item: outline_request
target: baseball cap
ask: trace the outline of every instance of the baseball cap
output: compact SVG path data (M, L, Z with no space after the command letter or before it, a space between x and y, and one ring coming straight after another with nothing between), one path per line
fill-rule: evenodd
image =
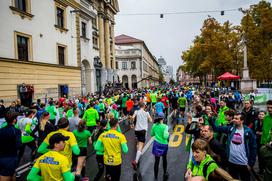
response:
M68 136L64 136L64 135L60 133L56 133L54 134L50 137L49 142L50 148L54 148L54 144L57 143L62 142L60 141L65 141L69 140L69 137Z
M164 113L162 112L160 112L156 114L154 118L154 120L160 119L164 119L165 117Z
M114 110L117 110L118 106L115 104L113 104L112 107Z

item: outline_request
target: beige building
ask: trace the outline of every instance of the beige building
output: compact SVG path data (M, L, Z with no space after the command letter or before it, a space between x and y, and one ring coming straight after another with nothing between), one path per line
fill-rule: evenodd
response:
M194 77L192 76L188 73L183 71L180 65L176 73L176 75L177 82L179 82L183 84L186 83L186 84L190 83L195 84L200 83L200 81L199 77ZM212 80L212 76L213 75L209 74L207 76L207 82L210 83L211 83L213 79Z
M5 18L0 19L1 26L0 31L0 99L4 99L7 104L18 98L29 99L33 99L49 97L57 98L65 94L69 96L76 96L90 92L94 92L102 88L107 79L113 81L114 65L115 58L114 53L114 16L119 10L117 0L53 0L38 1L36 0L13 0L9 1L0 1L0 16ZM27 88L21 86L24 82Z
M149 50L144 41L125 35L121 35L116 37L115 36L116 52L116 61L117 73L120 82L122 82L124 86L130 89L135 88L140 88L145 87L154 86L159 84L159 65L156 59Z

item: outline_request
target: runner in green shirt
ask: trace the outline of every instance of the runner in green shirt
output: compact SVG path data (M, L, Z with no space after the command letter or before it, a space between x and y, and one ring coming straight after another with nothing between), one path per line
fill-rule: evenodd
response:
M168 127L167 125L163 123L164 117L165 117L163 112L160 112L155 116L154 123L151 130L151 136L154 136L155 138L153 145L153 147L152 152L155 157L154 172L155 179L158 179L158 173L160 158L162 155L163 159L164 180L168 179L167 164L167 160L168 144L168 140L169 136Z
M184 113L186 109L187 99L185 98L183 93L182 93L177 102L178 102L180 111L181 118L182 116L184 119Z
M76 174L75 172L77 178L84 177L84 175L81 175L81 172L83 167L86 160L87 152L88 142L89 144L92 142L91 138L92 134L87 130L86 129L86 122L82 120L79 122L78 129L73 131L73 133L75 136L80 150L80 154L78 155L78 159L77 163Z
M264 145L270 142L272 139L270 136L269 132L272 131L272 100L268 100L267 103L267 110L268 112L264 118L263 123L262 131L261 144Z
M92 133L96 127L98 121L99 123L99 115L97 110L93 108L95 103L93 102L91 103L90 104L90 108L86 110L84 114L82 119L85 121L86 121L87 129Z
M53 103L53 100L51 100L50 99L49 104L45 109L48 113L49 111L50 117L49 119L52 124L55 125L55 120L56 122L55 118L56 119L57 112L56 108Z

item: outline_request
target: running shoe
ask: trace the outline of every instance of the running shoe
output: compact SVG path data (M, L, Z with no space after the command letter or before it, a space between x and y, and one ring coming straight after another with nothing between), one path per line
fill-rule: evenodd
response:
M137 165L136 160L133 160L131 164L132 164L133 169L136 171L137 169Z

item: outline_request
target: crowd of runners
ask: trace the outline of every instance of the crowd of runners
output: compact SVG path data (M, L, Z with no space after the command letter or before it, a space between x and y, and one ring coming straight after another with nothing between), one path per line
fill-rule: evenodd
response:
M91 95L83 97L78 97L54 99L50 98L43 101L38 100L29 107L22 106L19 101L15 101L9 106L5 106L4 101L0 99L0 181L7 180L16 180L15 176L20 177L15 171L19 165L25 152L26 146L30 148L31 169L26 179L30 181L39 180L93 180L98 181L104 177L107 181L119 181L121 175L122 153L129 152L126 138L119 126L119 121L126 121L135 132L135 136L137 140L135 158L131 162L132 168L137 171L148 133L154 138L152 152L154 159L154 180L158 180L160 160L162 156L163 170L163 180L167 180L172 175L168 171L167 161L168 145L171 134L170 126L174 130L177 125L185 125L185 131L190 137L186 147L192 153L182 179L191 180L250 180L253 172L257 179L261 178L267 181L272 179L272 100L267 101L267 110L255 110L254 105L254 96L249 100L244 100L241 92L215 89L199 88L192 86L170 86L164 87L157 87L117 92L111 95ZM86 178L85 167L86 158L90 152L95 153L97 162L92 165L98 168L95 178ZM253 168L258 158L258 174ZM151 130L147 129L151 124Z

